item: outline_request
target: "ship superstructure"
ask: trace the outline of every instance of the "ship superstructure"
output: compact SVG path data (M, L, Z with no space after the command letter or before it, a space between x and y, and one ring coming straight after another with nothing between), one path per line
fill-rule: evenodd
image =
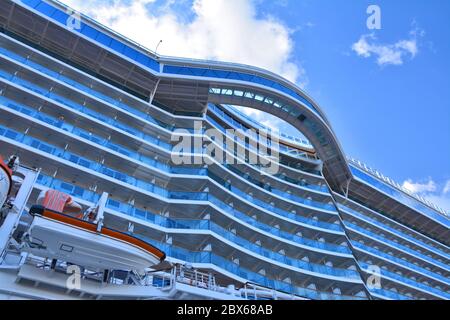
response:
M31 0L0 0L0 153L3 157L14 156L9 169L7 159L2 166L0 201L5 201L1 219L0 298L187 299L448 299L450 295L449 217L444 211L408 193L394 182L360 162L347 158L325 114L313 99L295 85L279 76L261 69L244 65L159 56L81 14L77 26L68 23L73 17L73 11L57 1ZM227 144L210 136L211 128L227 136L230 129L243 131L265 129L236 109L232 105L257 109L274 115L298 129L305 137L299 138L280 135L278 146L277 171L268 175L261 166L227 148ZM82 207L83 217L74 218L38 205L39 194L52 189L66 194ZM173 158L177 142L186 138L200 137L202 142L183 152L196 162L175 164ZM254 136L232 139L250 157L259 152L254 147ZM236 162L222 163L211 157L205 145L213 145ZM378 284L370 281L374 275L378 277Z

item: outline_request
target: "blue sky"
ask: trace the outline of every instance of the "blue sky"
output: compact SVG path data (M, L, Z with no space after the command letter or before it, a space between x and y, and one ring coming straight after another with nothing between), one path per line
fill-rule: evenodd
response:
M424 1L345 1L326 0L320 1L284 1L285 8L270 3L264 10L275 13L292 28L310 23L312 27L303 28L294 34L295 44L295 56L304 68L308 79L306 91L315 98L326 112L347 154L358 158L400 182L410 179L416 183L428 185L417 189L438 193L450 177L450 1ZM401 40L410 38L409 32L417 27L425 34L417 39L418 52L413 59L410 55L405 56L402 65L378 65L375 57L364 58L357 55L351 48L352 44L358 41L362 35L372 33L366 26L366 7L375 3L381 7L382 29L375 32L379 44L394 44ZM444 195L443 203L449 211L450 194ZM430 183L430 179L435 182L435 187Z
M303 87L321 106L329 118L346 154L361 160L414 191L427 197L450 211L450 0L378 0L374 1L356 0L138 0L65 0L64 2L154 50L159 40L164 40L158 51L162 54L233 61L257 65L279 73ZM367 6L377 4L381 10L381 30L369 30L365 22L369 16L366 12ZM283 129L283 124L255 111L252 116L260 120Z

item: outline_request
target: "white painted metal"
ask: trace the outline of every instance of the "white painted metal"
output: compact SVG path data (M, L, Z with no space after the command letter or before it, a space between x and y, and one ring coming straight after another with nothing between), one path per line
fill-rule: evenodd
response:
M3 258L3 254L18 224L22 214L37 178L39 172L35 170L28 169L21 167L13 174L17 175L19 174L23 176L23 181L18 191L17 195L13 201L13 207L9 210L5 219L3 223L0 228L0 263Z
M8 173L1 167L0 168L0 209L6 201L10 187L10 181Z

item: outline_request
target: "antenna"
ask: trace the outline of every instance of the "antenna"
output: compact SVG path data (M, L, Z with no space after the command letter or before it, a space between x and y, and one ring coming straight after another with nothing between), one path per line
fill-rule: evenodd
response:
M157 45L155 51L156 54L157 52L157 51L160 45L163 41L164 40L160 40Z

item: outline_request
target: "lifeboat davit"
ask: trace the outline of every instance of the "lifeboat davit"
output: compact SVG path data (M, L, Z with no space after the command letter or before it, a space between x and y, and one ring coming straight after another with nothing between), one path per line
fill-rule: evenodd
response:
M12 171L5 162L4 162L2 157L0 155L0 210L6 201L8 196L11 191L12 185Z
M98 228L97 224L77 218L39 206L32 206L29 212L34 217L28 233L29 241L28 252L43 257L65 261L77 265L95 270L132 270L143 274L148 269L163 262L166 257L165 253L148 243L131 235L106 227Z

